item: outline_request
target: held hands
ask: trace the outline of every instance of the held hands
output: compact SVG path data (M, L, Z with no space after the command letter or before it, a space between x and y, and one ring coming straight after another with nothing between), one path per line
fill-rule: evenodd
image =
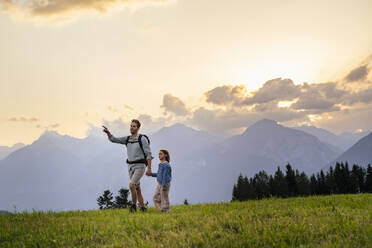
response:
M147 169L146 174L146 176L151 176L152 172L151 169Z

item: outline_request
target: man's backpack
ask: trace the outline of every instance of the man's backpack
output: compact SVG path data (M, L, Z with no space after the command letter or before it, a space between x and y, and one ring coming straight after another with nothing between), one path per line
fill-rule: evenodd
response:
M137 160L133 161L129 161L128 158L126 162L129 164L138 163L145 163L146 167L148 165L147 163L146 154L145 154L142 142L142 136L143 136L147 139L149 144L150 144L150 140L147 135L143 134L139 134L138 136L138 140L136 141L129 141L130 137L130 134L127 138L125 144L126 146L129 143L136 143L138 142L144 156L144 158L142 159Z

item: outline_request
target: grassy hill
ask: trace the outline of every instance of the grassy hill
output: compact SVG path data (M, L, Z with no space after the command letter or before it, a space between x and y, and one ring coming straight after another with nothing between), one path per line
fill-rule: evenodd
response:
M159 213L151 207L148 213L139 213L130 214L127 209L121 210L105 210L75 211L55 213L51 212L44 213L38 212L9 215L0 215L0 247L155 247L317 247L372 247L372 194L360 194L356 195L339 195L281 199L269 199L254 201L227 203L184 205L172 206L170 214Z

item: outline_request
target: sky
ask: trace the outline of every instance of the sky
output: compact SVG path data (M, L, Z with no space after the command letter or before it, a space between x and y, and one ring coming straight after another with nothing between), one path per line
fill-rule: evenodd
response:
M242 0L225 1L217 0L54 0L44 1L0 0L0 145L10 146L18 142L30 144L46 130L54 130L61 134L82 138L103 124L114 130L127 130L130 119L137 118L144 123L142 132L150 132L177 122L216 134L226 136L241 132L245 127L262 118L274 119L286 125L314 125L336 133L372 130L372 87L372 55L372 4L370 0L305 1L283 0L250 1Z

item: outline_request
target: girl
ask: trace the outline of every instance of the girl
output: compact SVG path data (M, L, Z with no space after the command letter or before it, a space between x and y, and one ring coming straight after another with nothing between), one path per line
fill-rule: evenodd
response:
M158 166L158 172L156 173L151 173L151 177L156 177L157 179L158 184L155 191L153 199L155 207L159 210L163 212L169 212L169 196L170 182L172 178L171 173L171 167L169 163L170 161L170 156L169 152L165 149L161 149L159 152L159 158L160 162Z

